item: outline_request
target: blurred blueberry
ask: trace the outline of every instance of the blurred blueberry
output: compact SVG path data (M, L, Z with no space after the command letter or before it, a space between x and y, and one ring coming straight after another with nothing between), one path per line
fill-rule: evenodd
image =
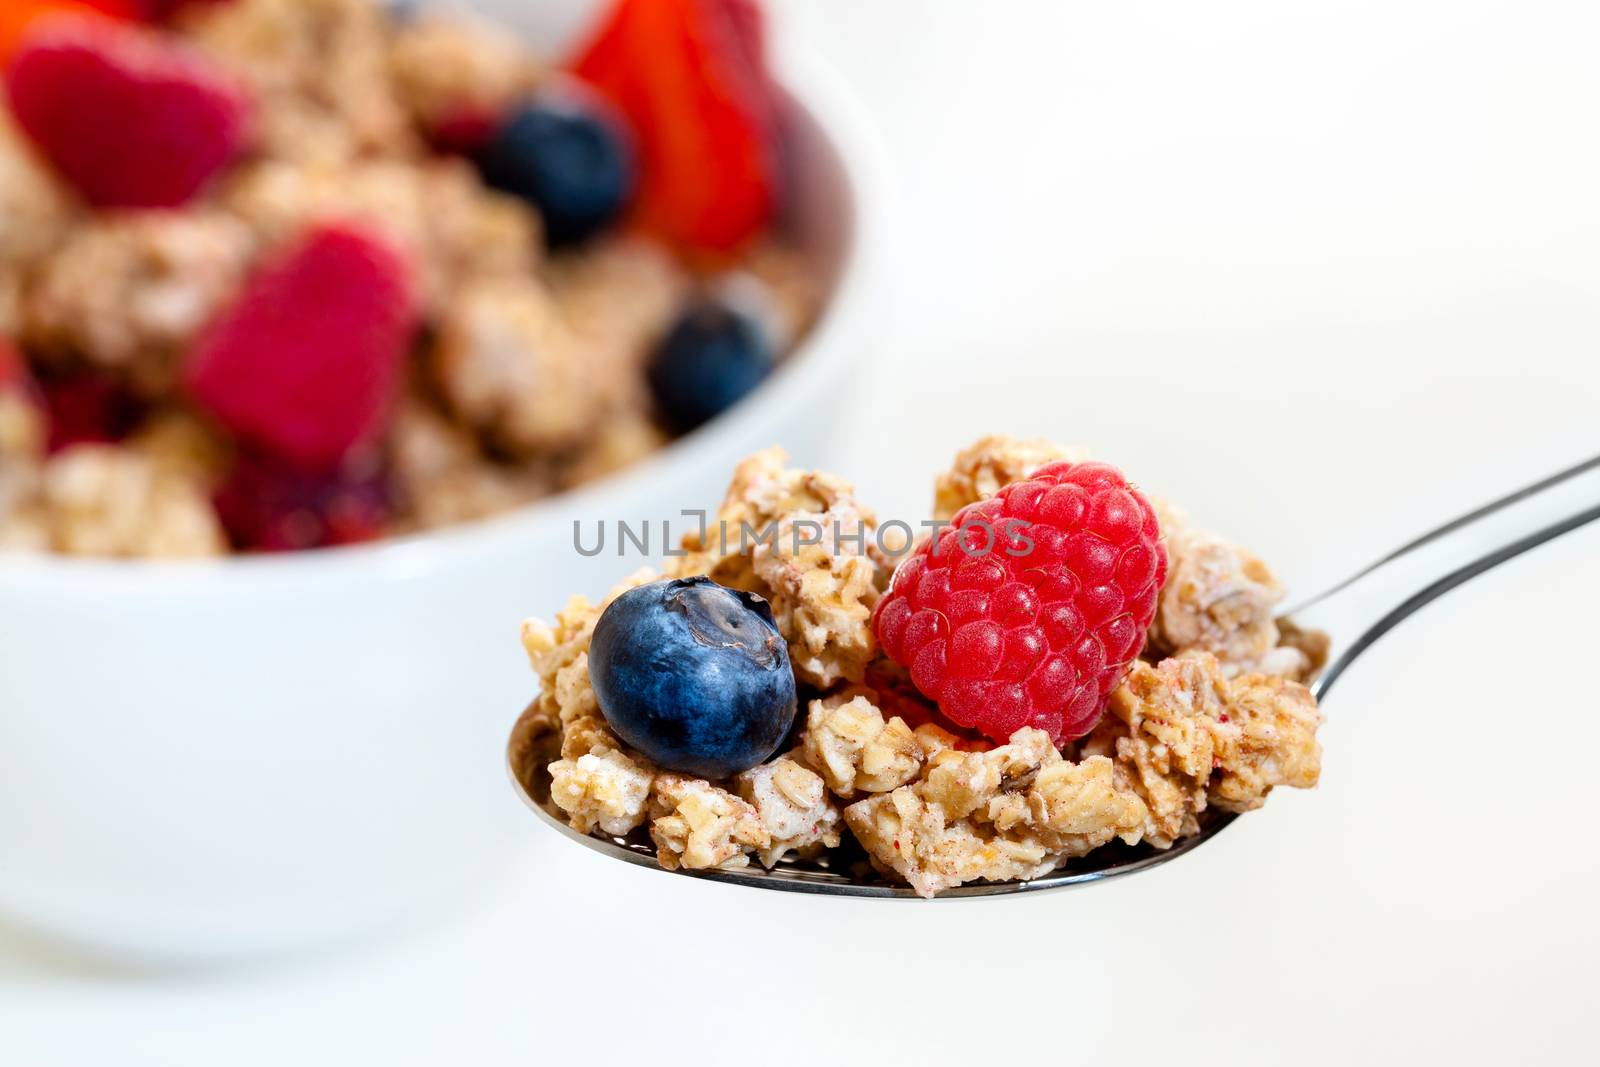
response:
M517 108L478 155L479 170L489 185L527 200L537 207L543 218L547 240L552 247L579 243L611 224L627 204L635 186L635 166L626 133L604 107L573 92L551 92Z
M648 377L664 419L680 433L692 430L729 408L753 391L772 370L776 362L776 351L763 324L754 317L719 300L700 299L684 311L658 345L648 368Z

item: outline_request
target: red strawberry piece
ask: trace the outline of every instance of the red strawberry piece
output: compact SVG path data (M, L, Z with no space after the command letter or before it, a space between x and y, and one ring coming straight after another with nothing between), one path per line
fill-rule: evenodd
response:
M147 7L149 0L77 0L84 6L107 16L132 22L148 16Z
M358 543L380 538L390 510L390 491L380 465L365 455L355 457L333 471L307 471L261 453L245 452L238 457L230 474L214 495L213 504L234 545L241 550L290 551Z
M365 229L345 224L325 224L307 233L267 262L198 338L184 371L189 394L241 439L273 455L311 469L331 469L357 446L376 437L386 425L416 320L410 267L396 248Z
M737 16L727 0L618 0L606 21L573 65L574 72L612 102L628 119L639 145L640 183L634 214L642 228L688 249L729 251L760 232L771 221L779 200L780 172L778 137L769 79L760 52L759 10L745 3Z
M763 78L767 78L765 15L758 0L717 0L734 31L735 37L746 63Z
M1105 701L1143 645L1169 564L1153 508L1116 469L1105 464L1056 462L1041 468L1028 479L1005 487L996 497L964 508L949 526L898 565L891 588L874 611L874 631L889 658L909 669L913 683L952 720L1002 742L1022 726L1044 729L1057 743L1085 735L1101 717Z
M3 0L0 4L0 61L4 61L35 22L46 15L66 12L80 14L103 15L131 20L138 18L140 13L134 7L136 0Z
M80 372L67 375L45 375L38 384L48 419L47 449L52 453L79 443L107 443L119 441L131 432L144 414L144 405L111 377L95 372Z
M91 204L103 207L175 207L188 202L239 153L246 139L249 110L246 95L224 71L173 39L144 28L95 17L58 15L39 20L28 32L6 70L5 81L16 120L63 177Z

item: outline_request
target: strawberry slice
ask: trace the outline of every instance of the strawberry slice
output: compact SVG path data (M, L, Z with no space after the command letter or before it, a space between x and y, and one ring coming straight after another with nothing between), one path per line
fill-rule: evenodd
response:
M148 29L95 16L53 15L32 24L5 71L5 84L16 121L60 172L92 205L103 207L178 207L191 199L243 149L250 103L235 81L205 57L171 38Z
M375 235L353 225L326 223L308 232L262 267L238 296L204 331L188 358L184 381L191 396L240 438L271 455L310 470L331 470L356 447L383 432L417 318L410 265L395 248Z
M761 12L747 0L620 0L573 65L576 75L594 87L628 118L639 144L640 186L634 212L637 223L647 231L691 250L730 251L753 237L770 223L779 201L780 174L777 126L770 81L761 53Z
M758 0L717 0L734 29L736 40L740 47L746 63L762 77L766 79L766 29L764 13Z
M140 17L139 0L0 0L0 63L9 56L35 20L53 13L96 14L132 21Z

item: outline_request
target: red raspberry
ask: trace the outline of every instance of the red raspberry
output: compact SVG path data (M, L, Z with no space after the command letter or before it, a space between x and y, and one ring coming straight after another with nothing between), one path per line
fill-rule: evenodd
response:
M910 670L913 683L953 721L1002 742L1022 726L1044 729L1057 743L1085 735L1101 717L1105 699L1141 650L1169 564L1153 508L1117 469L1105 464L1056 462L1041 468L1026 480L1006 486L996 497L965 507L946 528L901 563L874 616L874 630L887 655Z
M262 455L247 452L239 455L229 476L213 496L213 504L234 545L241 550L279 552L358 543L380 538L390 510L390 491L381 466L369 455L358 455L335 470L309 472Z
M635 214L643 228L686 248L718 252L733 249L763 229L776 211L780 181L778 139L771 85L761 50L760 9L739 0L617 0L608 18L573 65L573 70L627 117L638 142L640 173Z
M354 448L380 433L387 422L416 320L409 265L389 243L362 229L343 224L324 224L303 236L260 269L236 299L201 333L184 371L189 393L237 436L277 456L310 469L330 469Z
M247 98L233 80L203 56L152 30L96 17L61 15L41 19L27 34L6 70L6 83L16 120L65 178L93 205L104 207L175 207L187 202L236 156L245 142L249 108Z

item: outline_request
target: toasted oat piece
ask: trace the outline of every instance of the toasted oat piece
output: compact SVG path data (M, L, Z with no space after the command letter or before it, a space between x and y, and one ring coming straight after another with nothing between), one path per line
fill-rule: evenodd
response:
M549 764L551 800L566 814L572 827L583 834L598 830L611 835L624 835L643 823L654 774L652 769L616 748L603 748L571 758L565 758Z
M1141 838L1158 847L1168 847L1180 838L1198 831L1198 815L1211 804L1229 812L1259 808L1274 785L1314 788L1319 778L1321 749L1314 735L1322 720L1309 689L1281 677L1254 674L1228 679L1214 656L1199 655L1167 660L1156 666L1136 661L1124 683L1111 695L1108 715L1082 745L1084 755L1105 755L1115 760L1119 785L1137 794L1148 808Z
M670 440L643 406L632 406L616 411L573 451L558 458L555 465L557 484L563 488L572 488L610 475L628 468L663 448Z
M537 464L504 465L486 456L476 438L419 399L411 398L401 405L389 430L389 456L401 514L395 525L397 530L433 528L481 518L529 503L553 491L553 478L544 466Z
M926 755L920 741L903 719L896 716L887 720L873 702L871 690L855 688L829 697L810 701L802 743L806 761L820 771L829 788L841 798L850 799L858 792L888 792L918 777Z
M39 405L17 391L0 389L0 470L11 464L36 464L43 459L47 437L45 416Z
M71 200L13 126L7 109L0 105L0 220L4 220L0 227L0 336L15 338L20 335L23 294L29 276L35 265L56 247L74 218Z
M837 847L840 842L841 813L829 794L822 777L813 770L794 752L740 773L734 780L738 795L754 808L770 839L769 845L758 850L759 861L770 870L790 850L808 856L822 849Z
M1018 439L1007 434L984 436L957 454L950 469L938 475L935 487L934 517L943 521L952 518L962 507L992 497L1007 485L1026 478L1039 468L1051 462L1061 461L1084 462L1088 457L1084 450L1061 446L1044 439Z
M986 837L971 820L947 820L939 807L925 799L914 786L903 786L889 793L879 794L846 807L844 816L853 834L867 851L875 867L908 883L920 896L931 898L944 889L979 880L999 881L1040 876L1055 867L1043 851L1015 847L1004 838Z
M833 475L785 467L787 455L774 447L749 457L739 464L719 512L703 532L693 529L682 539L685 555L669 558L665 566L672 577L706 574L721 584L760 594L770 600L778 627L789 644L790 660L800 681L825 688L843 680L859 682L878 649L869 620L890 572L876 548L876 517L856 500L852 485Z
M169 558L212 556L226 553L228 545L203 484L135 449L116 445L82 444L69 447L49 459L41 472L35 501L21 508L19 521L40 532L52 550L70 555Z
M48 534L34 505L43 469L47 431L43 413L37 405L16 390L0 390L0 550L45 551L49 546Z
M431 131L460 116L495 116L538 87L545 77L545 67L515 35L496 25L454 13L425 13L401 22L394 30L389 45L389 65L398 98L421 130Z
M518 455L530 455L576 445L616 406L626 377L614 371L620 361L616 352L593 348L570 326L544 285L531 277L482 280L465 286L443 313L432 361L445 395L458 415Z
M846 821L877 867L907 881L920 895L929 896L962 883L979 880L999 881L1034 878L1117 837L1134 842L1145 818L1144 805L1131 791L1118 787L1111 760L1099 757L1075 764L1064 759L1041 730L1018 730L1007 744L980 752L944 747L929 762L926 775L916 783L862 800L845 809Z
M264 155L302 161L343 162L365 155L418 154L422 145L390 79L390 19L385 5L368 0L232 0L225 4L188 5L178 18L178 28L246 84L255 100L257 151Z
M234 445L212 424L187 408L165 407L153 413L126 439L125 444L148 458L155 466L206 488L214 487L225 475L234 458Z
M224 211L206 210L124 212L98 216L68 231L62 243L38 265L23 308L23 340L33 349L59 359L81 360L117 375L145 395L159 395L171 390L185 346L237 289L257 248L250 230Z
M691 288L691 279L672 254L658 244L638 237L601 237L579 249L561 252L549 259L548 274L552 296L575 331L621 353L630 369L642 369L655 344L670 326Z
M706 781L669 773L657 774L652 788L650 833L657 846L658 861L666 869L740 868L748 865L748 852L772 848L772 839L755 807L738 797Z
M1263 672L1299 679L1311 676L1311 657L1298 647L1283 644L1274 613L1285 591L1268 567L1253 554L1211 532L1192 527L1183 511L1161 501L1156 506L1169 556L1169 573L1147 641L1155 658L1208 654L1214 656L1227 674Z
M1320 779L1321 747L1315 735L1323 719L1309 690L1302 685L1275 675L1251 674L1231 680L1229 722L1220 724L1217 766L1207 789L1211 803L1225 811L1242 812L1260 808L1273 787L1314 788Z

